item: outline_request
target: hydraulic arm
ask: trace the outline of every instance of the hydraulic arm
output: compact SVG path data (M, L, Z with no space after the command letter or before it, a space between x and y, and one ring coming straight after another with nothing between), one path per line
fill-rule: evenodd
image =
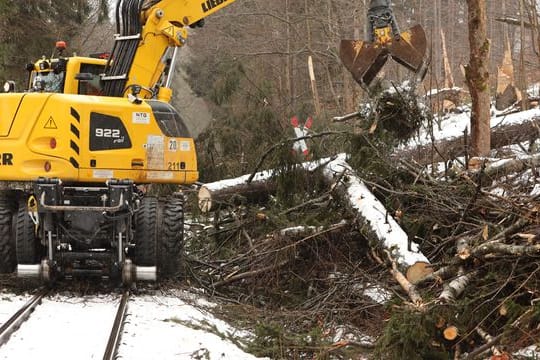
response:
M188 27L199 27L203 25L204 18L233 3L236 0L120 0L117 5L117 35L106 74L103 78L105 94L109 96L119 96L138 95L142 98L158 98L165 101L170 100L171 92L169 86L177 50L186 43L188 35Z

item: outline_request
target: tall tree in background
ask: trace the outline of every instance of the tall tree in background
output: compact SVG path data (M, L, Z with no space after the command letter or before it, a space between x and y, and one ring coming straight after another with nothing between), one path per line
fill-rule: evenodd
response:
M490 116L489 61L490 42L487 36L487 31L486 0L467 0L468 10L468 19L470 54L470 62L466 69L466 79L470 92L472 101L471 118L471 134L472 156L488 156L491 147L490 138Z

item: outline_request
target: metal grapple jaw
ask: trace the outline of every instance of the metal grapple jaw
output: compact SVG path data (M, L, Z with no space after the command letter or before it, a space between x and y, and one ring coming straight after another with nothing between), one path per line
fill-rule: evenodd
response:
M421 25L417 25L397 36L392 38L390 28L381 29L377 29L375 41L371 42L356 40L342 40L340 46L340 58L344 65L352 74L354 79L362 86L367 88L385 64L390 57L411 71L417 74L425 71L424 62L427 44L426 35ZM421 79L426 74L420 74Z

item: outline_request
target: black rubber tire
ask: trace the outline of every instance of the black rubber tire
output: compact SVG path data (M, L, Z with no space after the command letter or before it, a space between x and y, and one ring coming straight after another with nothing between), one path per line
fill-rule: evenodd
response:
M184 229L184 206L182 197L171 197L163 205L163 213L159 239L159 259L158 270L161 278L176 278L182 275L182 260Z
M28 209L26 199L22 199L19 203L15 226L15 233L16 255L17 264L35 264L39 263L38 253L39 245L35 235L35 226L28 213Z
M12 233L12 214L11 210L0 204L0 273L10 273L15 270L16 262L14 244Z
M135 247L133 250L133 261L136 266L157 266L156 253L159 220L158 205L158 199L151 197L146 197L142 199L140 207L134 218L134 239Z

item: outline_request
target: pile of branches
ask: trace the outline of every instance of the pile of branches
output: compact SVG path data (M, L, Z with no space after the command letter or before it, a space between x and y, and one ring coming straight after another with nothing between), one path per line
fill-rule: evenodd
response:
M535 157L528 161L519 159L521 167L511 162L485 165L476 170L454 172L452 177L436 178L422 168L403 162L387 169L383 177L378 174L364 174L365 183L387 207L388 214L396 220L429 259L426 272L404 284L396 281L398 274L407 270L397 265L380 245L366 238L360 224L331 187L325 186L318 173L301 176L296 172L282 178L289 182L296 175L296 187L284 199L272 194L265 203L222 203L221 208L209 214L209 225L195 233L189 244L190 280L218 295L235 302L231 318L247 320L248 313L258 340L251 343L251 351L261 356L299 358L306 355L340 359L369 352L376 358L394 359L479 358L487 356L506 356L535 343L540 336L540 230L537 198L530 195L538 178L533 166ZM385 301L369 295L368 288L375 287ZM362 335L370 335L370 341L364 341Z
M290 166L256 190L266 192L264 197L238 191L229 199L220 198L220 206L196 219L201 225L188 242L189 280L230 302L224 313L254 331L255 337L247 346L253 354L275 358L299 358L342 359L368 357L379 359L502 359L519 358L529 346L540 346L540 203L536 187L540 155L491 163L480 160L475 168L463 168L457 160L442 175L403 156L388 156L395 146L417 131L423 115L421 106L403 98L403 93L396 92L364 110L362 130L349 139L351 157L348 161L366 186L386 208L385 217L397 223L408 236L411 247L418 247L429 262L409 267L399 262L390 249L366 230L366 222L345 202L339 186L350 182L351 173L343 174L330 185L319 170L307 173ZM396 107L398 117L416 119L409 127L394 125ZM380 140L389 134L391 139L382 146ZM383 125L387 116L390 127Z
M383 358L439 359L469 359L490 357L494 359L521 358L515 353L537 343L540 336L540 260L538 198L533 193L538 177L533 156L528 160L513 160L498 164L484 164L479 169L455 174L453 178L437 179L419 176L416 185L399 189L381 189L381 193L399 203L403 214L403 226L420 244L423 251L431 261L433 271L416 280L412 286L417 297L404 302L395 308L383 334L379 339L377 355Z
M232 321L241 321L242 325L249 324L256 337L246 348L254 354L274 358L301 358L305 356L336 356L344 358L373 349L375 336L381 332L386 311L383 305L368 295L384 287L388 297L393 286L381 265L372 260L369 245L363 238L353 218L335 195L332 189L325 185L319 170L307 175L291 169L286 177L283 172L273 181L284 182L271 187L277 189L266 203L238 203L238 199L231 199L232 203L223 202L220 208L199 218L197 222L206 222L206 227L195 230L188 244L190 280L214 295L220 296L234 303L225 308ZM282 189L285 185L294 190L288 194ZM361 340L369 334L374 337L369 341Z

